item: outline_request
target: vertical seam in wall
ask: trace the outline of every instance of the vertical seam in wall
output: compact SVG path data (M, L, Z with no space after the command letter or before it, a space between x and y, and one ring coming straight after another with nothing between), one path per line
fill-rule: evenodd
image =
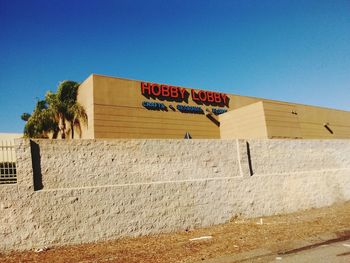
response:
M241 162L241 156L239 146L239 139L236 139L236 148L238 161L240 176L243 177L243 172Z
M92 132L93 138L89 138L91 139L95 139L96 138L95 133L95 125L94 121L95 117L95 77L93 73L92 75L92 93L91 91L92 99L92 106L91 104L92 110L92 120L90 120L90 127L88 128L92 129Z

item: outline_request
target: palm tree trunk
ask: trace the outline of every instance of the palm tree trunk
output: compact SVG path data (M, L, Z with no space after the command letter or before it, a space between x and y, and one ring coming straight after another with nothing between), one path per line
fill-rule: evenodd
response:
M70 123L71 125L71 139L74 139L74 121L76 120L74 120Z
M54 131L53 134L52 139L57 139L58 135L58 131Z
M59 127L61 135L61 139L65 139L66 137L66 124L64 119L62 115L60 115L59 120Z

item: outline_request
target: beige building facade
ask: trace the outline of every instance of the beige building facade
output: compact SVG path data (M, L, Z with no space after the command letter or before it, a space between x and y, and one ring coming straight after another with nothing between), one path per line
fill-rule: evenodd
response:
M193 139L270 138L316 139L331 139L350 138L350 112L346 111L264 99L182 87L171 85L132 80L92 74L79 87L78 102L85 107L88 117L88 124L82 126L80 131L76 131L77 137L86 139L105 138L183 138L187 132Z

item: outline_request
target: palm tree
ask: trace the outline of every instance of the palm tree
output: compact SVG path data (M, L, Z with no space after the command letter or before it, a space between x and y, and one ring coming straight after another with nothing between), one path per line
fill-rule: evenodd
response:
M35 108L32 114L23 113L21 117L26 123L24 129L24 133L25 137L34 138L49 138L49 134L52 134L52 138L56 138L58 133L58 126L53 117L52 112L48 108L47 104L45 100L38 100L36 104Z
M45 98L48 104L48 109L53 113L59 128L62 140L68 137L69 131L71 132L71 138L74 139L74 127L80 127L80 121L87 122L87 115L84 109L77 101L77 97L78 93L79 83L72 81L64 81L59 84L58 88L57 93L48 92ZM66 128L69 124L70 129Z
M80 127L81 122L87 122L87 115L84 109L77 101L79 83L72 81L63 81L58 85L57 93L47 92L44 100L39 100L32 115L25 113L20 117L26 122L24 132L26 137L41 138L48 138L51 133L53 138L57 138L59 132L62 139L68 138L69 131L71 134L71 138L74 139L74 127L82 128ZM68 124L70 128L67 128Z

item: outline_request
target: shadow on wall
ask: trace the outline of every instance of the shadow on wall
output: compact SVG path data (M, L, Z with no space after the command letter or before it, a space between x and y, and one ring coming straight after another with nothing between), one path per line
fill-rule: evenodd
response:
M247 154L248 164L249 168L250 176L253 176L254 173L252 164L252 160L250 150L250 146L248 141L246 142Z
M43 189L42 179L41 164L40 149L39 145L35 142L31 140L30 142L31 152L32 161L33 173L33 177L34 189L35 191Z

